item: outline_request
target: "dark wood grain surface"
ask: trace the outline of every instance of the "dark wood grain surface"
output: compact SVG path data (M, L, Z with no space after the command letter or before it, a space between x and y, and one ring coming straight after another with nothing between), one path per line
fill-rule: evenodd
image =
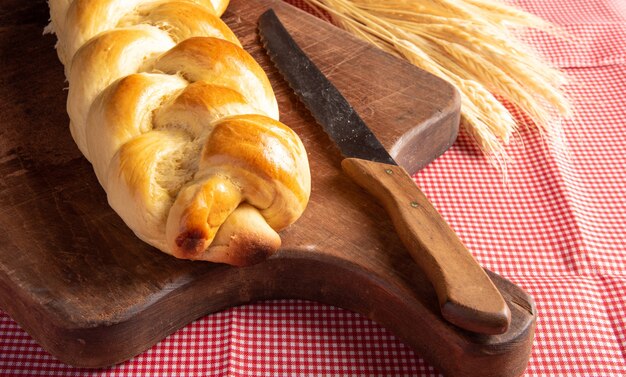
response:
M514 376L522 373L528 360L536 315L531 298L507 280L489 273L512 311L510 330L498 336L482 336L463 331L442 320L434 291L403 248L381 206L341 172L339 153L292 93L262 51L255 32L256 18L272 5L295 38L350 101L398 161L412 173L445 151L456 138L459 100L451 86L411 66L359 42L326 24L281 2L268 0L234 0L223 18L268 73L278 98L282 120L300 135L308 151L312 174L312 199L301 220L281 233L284 245L276 256L261 264L244 268L177 260L139 241L108 205L89 163L83 158L71 139L65 107L66 93L63 71L54 51L55 36L41 34L49 16L46 1L4 0L0 6L0 50L3 69L0 76L0 307L11 315L36 341L57 358L72 365L98 367L121 362L141 352L184 325L204 315L236 305L271 298L297 298L314 300L357 311L390 329L438 369L450 375L479 376Z

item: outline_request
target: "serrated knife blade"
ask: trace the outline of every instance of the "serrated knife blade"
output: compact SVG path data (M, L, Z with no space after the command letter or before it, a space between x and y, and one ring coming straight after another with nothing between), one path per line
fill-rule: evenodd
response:
M343 155L347 157L361 158L384 163L397 164L384 147L345 98L338 90L303 52L293 39L284 37L288 33L272 11L261 17L259 25L264 46L267 51L280 51L280 53L270 53L270 57L280 72L300 99L329 136L333 139Z
M396 163L373 133L345 98L294 41L271 8L260 17L258 26L260 38L271 60L300 99L334 142L345 157L341 162L344 172L354 181L378 199L389 215L400 238L413 259L424 272L433 286L438 298L442 315L448 321L464 329L485 334L498 334L506 332L509 326L511 313L500 293L461 241L417 186L409 174Z

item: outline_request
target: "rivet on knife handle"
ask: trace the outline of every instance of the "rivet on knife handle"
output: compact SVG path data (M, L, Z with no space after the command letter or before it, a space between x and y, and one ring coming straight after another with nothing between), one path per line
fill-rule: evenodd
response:
M259 18L259 32L264 46L273 62L294 91L346 157L342 162L343 169L355 182L367 190L382 203L392 220L397 232L413 259L425 273L434 287L438 297L443 317L453 324L471 331L488 334L498 334L506 331L510 322L510 311L500 293L483 270L403 168L399 167L364 122L341 94L306 55L290 36L273 11L269 10Z

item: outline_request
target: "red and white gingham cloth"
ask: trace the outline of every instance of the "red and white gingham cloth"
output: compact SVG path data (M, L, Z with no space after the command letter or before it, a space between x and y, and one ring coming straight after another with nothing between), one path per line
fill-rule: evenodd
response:
M526 376L626 376L626 212L626 94L626 0L516 0L514 4L564 27L574 37L568 42L537 33L529 36L528 40L552 62L566 71L572 80L568 91L575 104L576 119L564 123L568 152L547 145L535 131L523 130L517 143L509 147L508 183L477 153L468 138L462 136L449 151L416 175L417 182L483 265L516 283L533 296L539 313L533 349ZM130 375L241 376L312 375L353 376L361 375L438 376L437 372L387 330L360 315L321 304L295 300L280 300L239 307L202 318L174 333L144 353L127 362L105 370L76 369L60 363L39 347L10 317L0 311L0 375L126 376ZM303 6L301 1L292 0L293 5Z

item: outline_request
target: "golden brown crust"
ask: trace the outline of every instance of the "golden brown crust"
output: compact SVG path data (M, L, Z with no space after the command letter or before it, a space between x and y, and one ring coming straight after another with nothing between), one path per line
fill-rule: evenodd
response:
M106 32L91 40L80 49L73 58L69 78L70 88L69 86L67 109L70 117L72 134L76 143L88 160L92 160L86 145L85 131L88 114L95 99L100 93L116 80L141 70L142 66L149 57L164 51L174 45L164 32L146 27L135 27L127 29L118 29Z
M152 117L153 113L162 103L167 98L182 90L187 86L188 82L178 76L158 74L139 73L130 75L118 80L105 89L96 99L91 107L85 129L85 135L87 147L94 169L99 180L106 190L107 182L106 178L111 160L121 146L145 132L153 128Z
M59 38L57 48L61 62L68 68L72 57L83 44L102 32L116 28L134 25L155 23L158 27L159 21L164 22L166 17L176 20L182 18L181 22L189 25L188 29L181 24L180 31L195 31L197 36L221 36L213 31L224 31L226 39L233 38L232 33L226 32L223 25L208 26L222 23L214 18L221 16L228 4L227 0L179 0L173 1L131 0L51 0L49 3L53 29ZM175 27L172 34L180 40L194 35L177 34ZM161 8L165 4L169 4L169 12L177 12L169 14ZM195 10L190 10L189 4L197 6Z
M142 23L150 24L168 32L176 43L180 42L192 37L203 36L209 36L225 40L241 47L240 42L232 31L214 12L205 6L183 1L168 1L159 3L155 6L151 4L143 7L139 7L136 13L127 16L120 21L118 26L123 26L126 24L138 24L137 19L140 19Z
M274 228L280 230L295 221L294 216L299 216L308 200L310 192L310 175L300 173L309 170L308 161L300 157L306 153L300 140L292 130L283 124L260 115L251 114L225 118L216 124L211 136L204 145L200 161L200 169L218 166L225 170L236 170L239 177L245 177L248 184L241 185L246 200L260 209L265 215L266 221ZM274 190L280 191L281 195L267 194L270 187ZM262 179L267 182L256 181Z
M310 177L306 152L296 133L278 121L278 108L270 83L262 69L242 47L232 32L218 17L226 8L228 0L178 0L174 1L134 0L50 0L52 27L59 39L57 49L69 80L68 109L73 137L81 150L92 163L98 179L107 192L109 203L138 237L165 252L177 257L243 265L260 262L280 247L279 231L295 221L303 212L310 194Z
M203 80L219 86L223 86L237 91L243 95L247 101L259 109L263 110L271 117L278 119L278 109L275 97L270 83L262 68L258 64L245 50L224 40L210 37L195 37L183 41L157 59L154 66L157 70L171 74L179 73L188 80L193 82Z
M213 246L210 251L212 259L222 262L240 266L251 265L262 261L273 254L281 245L280 237L274 232L273 232L257 209L247 204L242 204L228 217L216 235Z

